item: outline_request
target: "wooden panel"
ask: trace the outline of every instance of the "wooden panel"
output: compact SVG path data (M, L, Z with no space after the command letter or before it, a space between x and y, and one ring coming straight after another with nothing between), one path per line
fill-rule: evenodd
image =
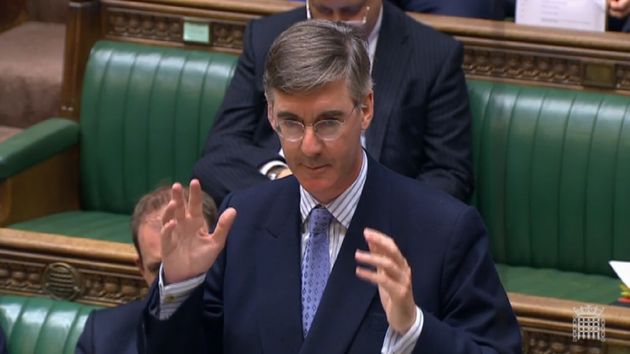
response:
M518 319L523 336L523 353L545 353L564 354L583 353L616 354L630 353L630 308L615 306L601 306L605 326L605 337L604 341L596 340L580 340L574 341L573 334L573 321L576 314L575 310L586 305L585 303L513 293L509 293L509 298Z
M0 33L19 24L27 20L28 16L27 9L27 0L5 0L0 2Z
M83 76L89 53L93 45L101 36L99 23L100 9L98 0L77 0L69 2L68 19L66 30L66 43L64 57L64 61L60 115L71 119L78 120L80 114L79 110Z
M72 148L67 151L56 155L10 178L0 181L0 226L5 226L14 223L35 218L57 212L79 209L79 157L77 148Z
M57 235L22 231L0 228L0 293L24 295L45 295L56 299L73 300L79 302L104 306L113 306L141 298L147 293L147 287L134 262L136 254L133 245Z

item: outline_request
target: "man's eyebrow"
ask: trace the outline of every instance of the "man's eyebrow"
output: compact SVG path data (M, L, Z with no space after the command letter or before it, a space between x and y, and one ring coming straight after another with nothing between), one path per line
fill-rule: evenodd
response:
M317 116L318 119L327 118L338 118L344 116L345 112L343 110L334 109L330 110L327 110L319 113ZM292 120L301 120L301 117L291 112L287 111L281 111L276 114L277 118L281 119Z
M295 114L291 112L287 111L281 111L276 114L277 118L284 119L298 120L296 119L300 118Z
M326 118L333 117L341 117L346 113L344 112L345 111L333 109L335 110L330 110L322 112L317 116L320 117L328 117Z

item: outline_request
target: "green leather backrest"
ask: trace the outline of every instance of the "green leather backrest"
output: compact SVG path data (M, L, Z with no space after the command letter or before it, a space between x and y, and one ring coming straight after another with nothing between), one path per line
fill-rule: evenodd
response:
M58 301L47 298L0 295L0 326L5 332L8 342L8 352L12 354L71 354L75 352L76 344L89 314L95 307L85 305L73 302Z
M473 201L483 216L491 235L493 252L496 262L509 264L551 268L595 274L612 274L607 262L612 259L630 260L630 97L568 90L523 86L468 80L473 118L474 160L476 183L476 191Z
M200 155L204 142L234 71L237 57L227 54L158 47L118 42L100 41L93 47L87 66L83 86L80 123L81 129L81 153L82 209L130 214L139 197L161 184L176 181L186 181L190 178L193 165Z

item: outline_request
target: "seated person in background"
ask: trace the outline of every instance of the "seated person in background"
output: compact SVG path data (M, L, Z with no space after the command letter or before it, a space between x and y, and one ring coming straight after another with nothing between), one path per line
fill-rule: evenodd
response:
M94 311L89 316L76 348L76 354L138 354L137 329L145 300L133 302L113 308ZM131 223L133 242L137 252L136 264L148 285L152 284L158 272L161 262L161 251L160 232L162 225L161 221L162 213L171 198L170 186L158 188L142 197L136 205ZM216 206L210 197L202 192L202 209L204 225L213 226L216 221ZM183 193L188 196L188 189L184 189Z
M5 335L3 330L0 326L0 354L7 354L7 345Z
M511 0L389 0L405 11L408 11L452 16L501 20L505 19L505 1Z
M352 27L328 21L301 21L280 35L270 49L264 77L269 122L279 136L286 161L294 175L231 194L224 201L216 229L211 235L203 223L199 181L191 181L189 198L183 197L179 183L172 186L172 200L163 214L162 243L163 262L159 280L150 291L141 334L148 353L304 354L429 353L434 354L519 353L521 349L519 329L489 252L489 240L477 211L444 193L383 167L361 148L361 131L369 127L375 108L368 54L364 42Z
M609 22L609 30L615 31L630 32L630 0L608 0L608 4Z
M362 144L375 159L400 174L423 181L466 202L472 192L473 184L471 153L471 122L466 85L462 68L462 46L453 39L415 21L387 1L377 0L310 0L307 9L301 8L250 22L243 37L243 52L203 151L203 155L194 167L193 176L199 179L203 189L219 203L228 193L291 173L280 153L280 142L268 122L267 112L262 80L266 56L273 40L283 31L296 22L309 18L347 21L359 26L368 44L368 51L373 64L371 73L375 83L375 116L370 128L362 133Z

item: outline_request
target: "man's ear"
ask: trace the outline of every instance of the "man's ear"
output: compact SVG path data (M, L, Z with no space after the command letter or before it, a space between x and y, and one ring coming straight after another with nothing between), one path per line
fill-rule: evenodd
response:
M361 124L362 130L367 130L373 118L374 110L374 95L372 90L366 95L360 107L362 112L362 119Z
M268 100L267 107L267 114L268 120L270 124L272 127L272 129L275 125L273 117L273 112L272 105Z

